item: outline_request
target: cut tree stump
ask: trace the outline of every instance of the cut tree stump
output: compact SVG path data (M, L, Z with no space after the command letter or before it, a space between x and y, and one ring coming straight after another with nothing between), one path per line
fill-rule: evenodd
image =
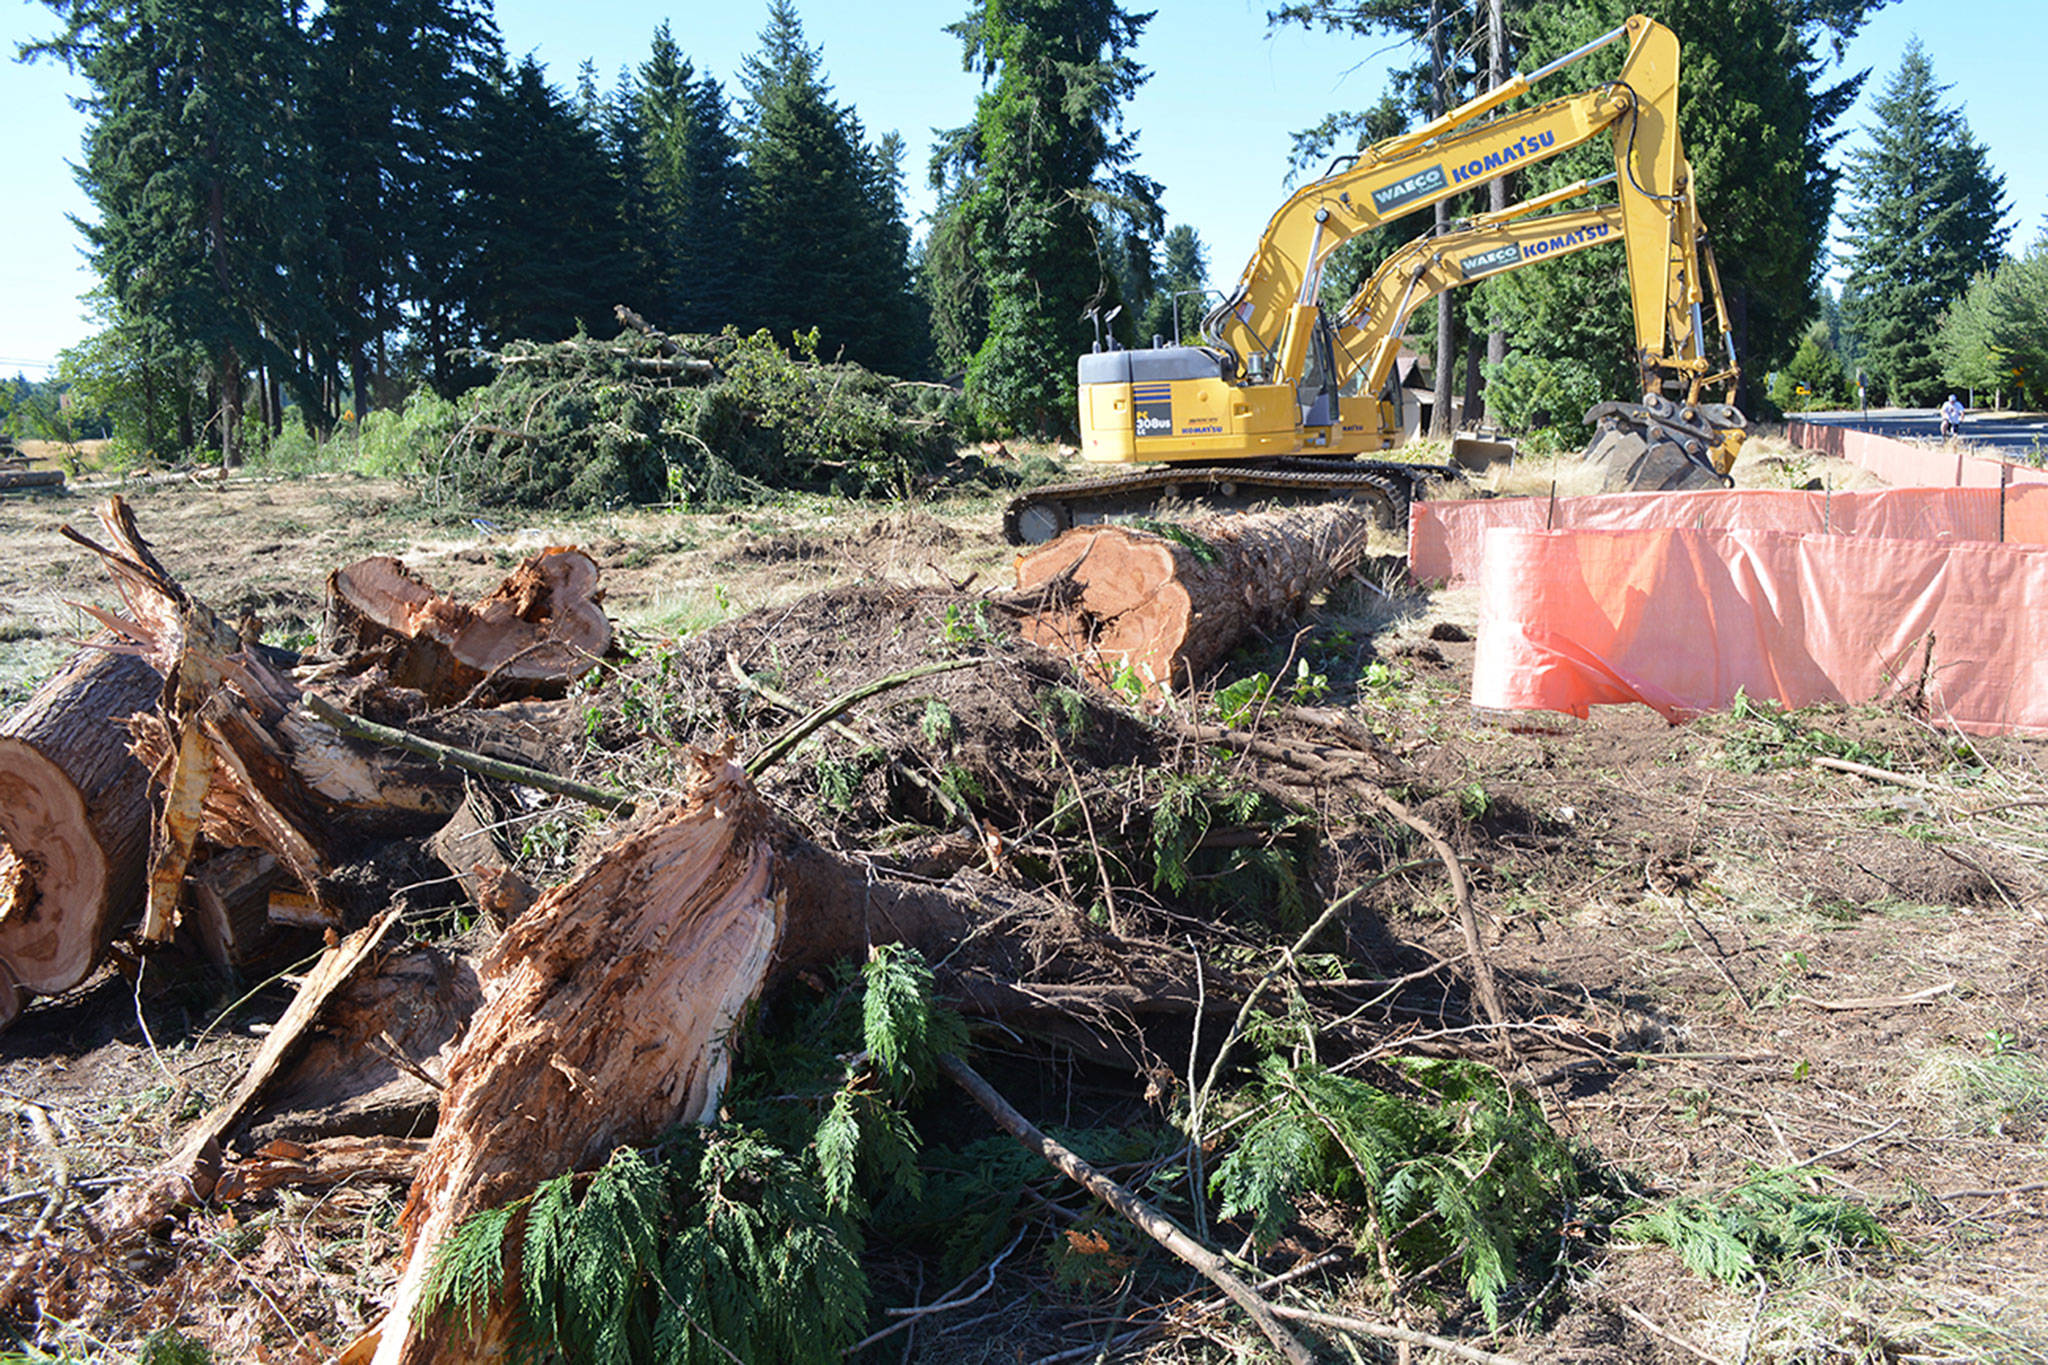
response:
M648 1144L666 1127L713 1117L728 1069L727 1033L763 983L783 924L764 803L729 758L692 751L695 772L683 803L658 814L600 855L577 877L552 889L503 936L483 968L485 1000L450 1066L440 1122L401 1219L406 1235L405 1266L374 1350L378 1364L491 1359L511 1330L510 1310L501 1303L473 1337L413 1318L435 1250L464 1217L521 1198L553 1174L594 1167L619 1145ZM361 1359L367 1341L346 1356Z
M129 751L126 718L155 706L163 680L142 658L110 649L111 637L83 648L0 727L0 1029L13 1019L21 1006L20 990L50 994L74 987L91 972L123 920L139 910L150 834L147 772Z
M611 644L611 626L602 609L597 565L587 554L572 548L550 548L520 564L495 590L470 606L437 593L397 558L373 555L332 573L321 643L328 652L347 655L380 654L391 683L423 691L436 706L458 701L488 680L502 693L521 694L559 690L593 668Z
M1023 635L1037 645L1073 656L1101 682L1133 675L1150 691L1192 685L1248 635L1282 626L1300 613L1311 596L1341 579L1364 557L1371 516L1358 505L1338 504L1196 519L1164 535L1121 524L1079 527L1017 557L1015 574L1020 595L1064 580L1071 590L1045 593L1045 600L1020 623Z

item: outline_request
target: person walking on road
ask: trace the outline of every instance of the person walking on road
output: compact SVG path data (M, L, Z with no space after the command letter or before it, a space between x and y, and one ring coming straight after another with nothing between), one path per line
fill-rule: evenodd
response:
M1941 435L1945 441L1959 436L1960 426L1964 413L1964 407L1952 392L1940 409L1941 427Z

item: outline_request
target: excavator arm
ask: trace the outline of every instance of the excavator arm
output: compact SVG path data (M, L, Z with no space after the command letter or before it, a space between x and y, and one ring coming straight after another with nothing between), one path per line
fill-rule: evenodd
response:
M1618 192L1627 229L1631 294L1636 303L1638 346L1662 351L1660 332L1672 303L1671 206L1685 200L1690 180L1680 150L1676 118L1679 44L1669 29L1639 14L1619 28L1532 73L1518 76L1414 131L1373 145L1340 170L1298 190L1276 211L1233 292L1204 321L1205 338L1237 358L1241 369L1253 381L1299 377L1308 358L1323 270L1335 248L1362 232L1488 182L1524 164L1562 154L1606 132L1613 142ZM1548 77L1625 38L1630 46L1617 80L1534 107L1486 118Z
M1443 234L1419 237L1388 256L1344 306L1333 329L1337 368L1345 394L1377 394L1386 389L1407 323L1414 311L1446 290L1500 273L1625 240L1626 220L1620 205L1599 205L1560 213L1529 216L1611 181L1584 181L1503 211L1479 216Z
M1595 411L1606 456L1632 480L1654 464L1660 481L1726 473L1746 424L1731 405L1701 401L1706 386L1734 384L1737 372L1727 316L1677 128L1678 44L1670 30L1639 14L1609 34L1399 137L1379 142L1293 195L1276 211L1234 290L1203 321L1205 345L1100 351L1079 358L1082 458L1095 463L1149 463L1169 468L1031 490L1006 510L1010 538L1036 542L1079 520L1121 514L1151 496L1344 496L1370 504L1382 521L1398 521L1423 479L1452 471L1354 458L1400 444L1404 433L1398 394L1387 383L1407 319L1424 300L1486 275L1618 240L1624 245L1643 403L1605 404ZM1319 289L1332 252L1360 233L1606 135L1613 149L1615 171L1413 241L1389 256L1334 320L1321 304ZM1615 80L1525 110L1504 109L1554 73L1624 39L1628 51ZM1617 203L1535 216L1593 188L1612 184ZM1709 302L1722 345L1707 339Z
M1292 455L1354 456L1400 443L1399 410L1371 387L1348 381L1361 363L1348 336L1340 349L1335 333L1359 327L1355 320L1335 328L1318 301L1323 272L1335 248L1365 230L1606 134L1614 147L1618 219L1635 315L1637 361L1647 392L1675 379L1682 398L1694 402L1705 380L1732 372L1707 359L1701 310L1711 285L1702 275L1690 172L1680 151L1676 117L1678 45L1669 29L1638 15L1618 29L1533 73L1520 76L1413 132L1373 145L1343 168L1299 190L1276 212L1235 289L1203 322L1208 346L1097 353L1080 358L1082 457L1102 463L1227 461ZM1617 80L1528 109L1500 112L1542 79L1624 38L1629 50ZM1568 190L1478 221L1496 224L1577 191ZM1374 318L1375 345L1399 334L1399 322ZM1462 282L1439 274L1432 282L1438 289Z

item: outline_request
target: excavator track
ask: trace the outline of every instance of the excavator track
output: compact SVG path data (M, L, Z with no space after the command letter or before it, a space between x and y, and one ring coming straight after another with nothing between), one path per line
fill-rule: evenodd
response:
M1405 526L1409 504L1427 481L1462 477L1452 466L1290 457L1281 459L1216 466L1157 468L1036 487L1014 498L1004 510L1004 535L1009 544L1041 544L1076 525L1149 514L1161 500L1198 500L1211 506L1276 501L1323 501L1341 497L1357 501L1381 526L1391 529Z

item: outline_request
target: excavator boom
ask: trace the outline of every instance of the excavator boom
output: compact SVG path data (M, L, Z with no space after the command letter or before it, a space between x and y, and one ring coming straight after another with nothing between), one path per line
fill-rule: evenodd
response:
M1678 42L1668 28L1638 14L1611 33L1403 135L1377 143L1289 197L1274 215L1233 291L1203 321L1205 345L1100 351L1079 359L1081 454L1090 463L1185 465L1172 476L1132 473L1112 482L1036 490L1010 509L1011 536L1043 537L1082 515L1085 492L1143 493L1156 487L1251 490L1312 483L1381 502L1382 517L1403 515L1417 475L1411 466L1355 459L1400 444L1405 426L1399 390L1388 383L1406 320L1423 300L1494 273L1619 240L1624 246L1634 321L1635 361L1646 402L1635 414L1609 412L1615 424L1652 421L1649 398L1677 405L1666 416L1687 433L1683 457L1709 469L1690 432L1706 429L1729 460L1742 423L1731 407L1701 404L1707 385L1733 386L1737 373L1728 325L1677 128ZM1322 277L1334 250L1360 233L1604 136L1612 143L1615 171L1412 241L1386 259L1336 317L1321 304ZM1528 108L1506 109L1544 79L1623 39L1629 46L1617 79ZM1612 184L1616 203L1538 217L1569 198ZM1253 466L1278 459L1291 460L1290 480L1266 480ZM1710 299L1722 346L1708 343L1704 308Z

